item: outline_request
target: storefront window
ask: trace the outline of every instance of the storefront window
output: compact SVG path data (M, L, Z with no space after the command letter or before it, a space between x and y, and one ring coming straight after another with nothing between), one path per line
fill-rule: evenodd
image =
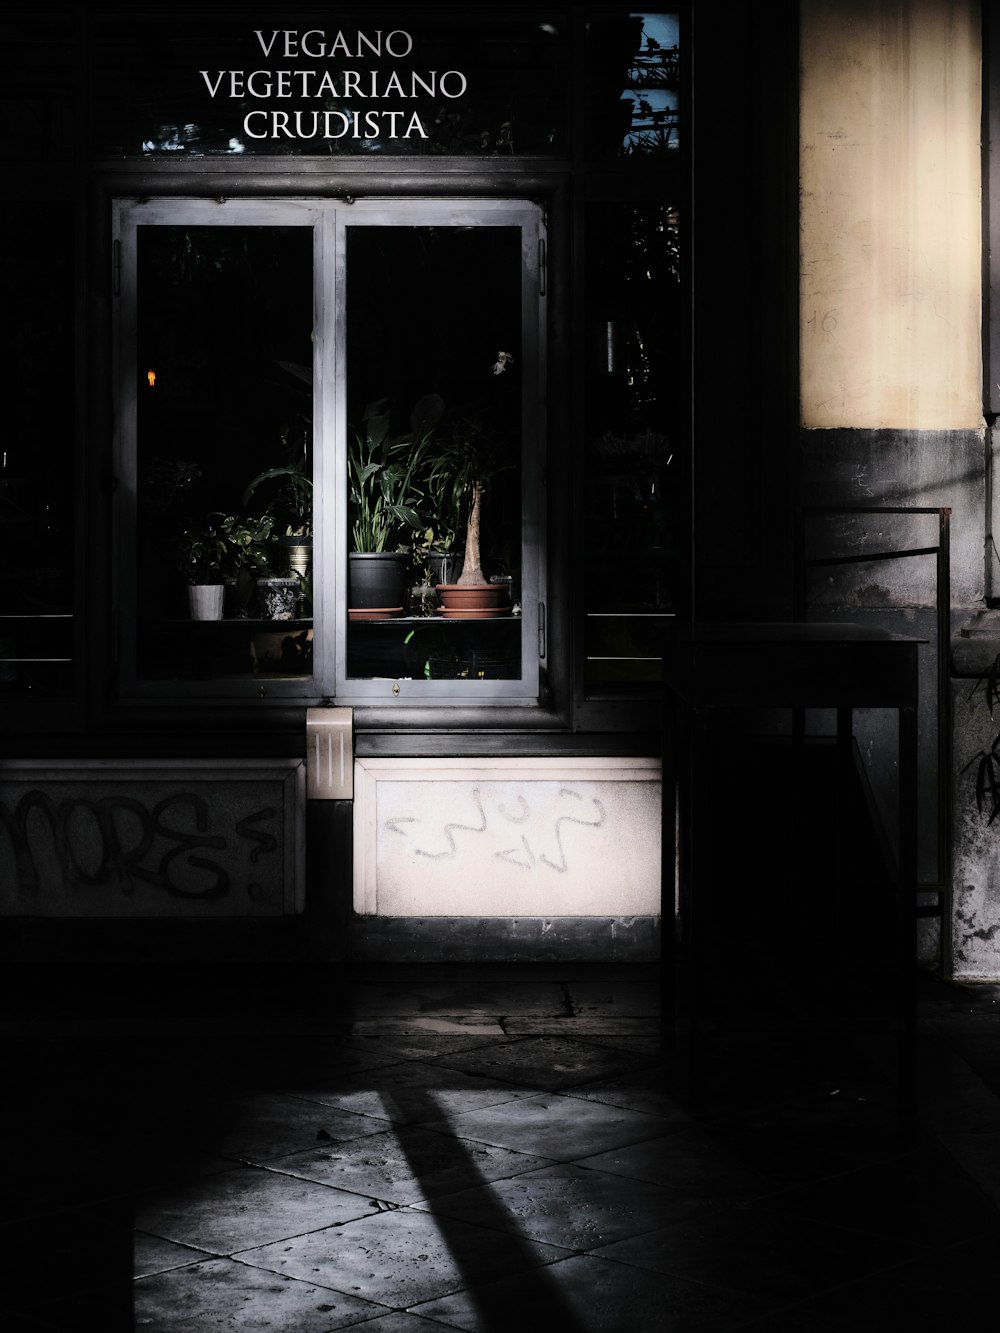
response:
M442 703L537 698L544 651L540 580L541 382L540 213L533 204L490 202L159 201L118 205L122 503L118 530L125 688L154 691L434 700Z

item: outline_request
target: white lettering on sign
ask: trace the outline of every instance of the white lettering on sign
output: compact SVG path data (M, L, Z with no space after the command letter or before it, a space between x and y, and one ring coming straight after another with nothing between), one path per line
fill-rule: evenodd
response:
M343 102L428 99L453 101L464 96L468 88L467 76L460 70L335 69L301 66L295 68L198 70L209 97L266 102L276 99L324 99L324 109L283 111L264 109L247 111L243 122L244 132L251 140L308 140L429 138L418 113L329 107L330 100ZM413 36L402 29L328 33L322 29L254 29L254 35L265 58L285 60L401 60L413 54Z
M266 58L277 48L284 58L294 58L301 54L311 59L340 57L362 59L370 55L381 58L384 54L397 59L410 55L413 47L412 37L406 31L394 30L384 35L379 29L372 37L360 31L355 33L353 47L342 31L337 31L329 42L325 30L311 29L299 35L298 30L272 30L268 37L262 30L253 30Z

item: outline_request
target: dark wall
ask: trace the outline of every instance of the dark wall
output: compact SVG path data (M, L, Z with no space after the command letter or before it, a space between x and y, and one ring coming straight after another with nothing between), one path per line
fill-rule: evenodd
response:
M724 20L695 6L693 49L711 53L696 60L693 99L693 313L694 609L697 620L763 620L787 618L791 610L792 513L796 489L797 365L797 5L730 7Z

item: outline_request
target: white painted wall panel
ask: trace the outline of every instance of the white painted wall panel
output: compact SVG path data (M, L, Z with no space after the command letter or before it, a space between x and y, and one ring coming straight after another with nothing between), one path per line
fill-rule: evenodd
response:
M358 913L397 916L656 915L660 911L661 787L659 761L651 759L545 759L363 759L356 761L354 830L355 908Z

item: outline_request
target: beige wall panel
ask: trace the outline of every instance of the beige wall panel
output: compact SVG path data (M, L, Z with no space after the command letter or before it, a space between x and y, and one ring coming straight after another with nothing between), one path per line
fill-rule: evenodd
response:
M981 85L979 4L963 0L802 0L800 157L801 177L801 339L802 417L804 426L938 430L981 426L980 131Z
M508 917L567 916L619 917L656 915L660 912L661 781L659 760L648 758L487 757L434 759L358 759L355 763L354 843L355 911L366 915Z

